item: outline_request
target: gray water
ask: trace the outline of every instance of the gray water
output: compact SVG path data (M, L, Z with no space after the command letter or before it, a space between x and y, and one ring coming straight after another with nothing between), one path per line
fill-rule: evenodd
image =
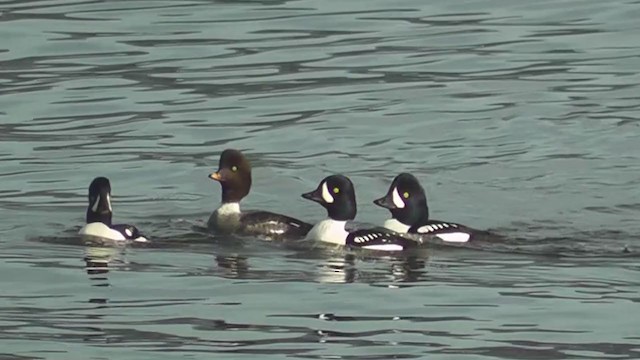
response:
M13 1L0 2L0 359L414 359L640 359L640 267L638 239L640 232L640 95L640 1L423 1L419 0L227 1ZM384 194L392 178L401 171L413 172L426 187L433 217L497 232L505 239L470 245L466 248L433 247L422 257L385 257L307 249L249 239L239 241L207 235L201 227L220 200L219 185L205 176L216 168L220 152L228 147L244 150L254 166L254 186L243 207L274 210L312 221L323 218L322 208L299 197L330 173L345 173L355 182L359 206L358 221L380 224L388 215L370 201ZM93 176L108 176L112 181L116 221L136 224L156 242L144 247L108 248L85 246L74 236L84 219L87 187Z

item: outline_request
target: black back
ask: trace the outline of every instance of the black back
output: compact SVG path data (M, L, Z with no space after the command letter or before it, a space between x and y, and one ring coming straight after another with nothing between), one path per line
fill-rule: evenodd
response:
M235 232L241 235L245 235L258 236L263 235L276 240L284 239L303 238L311 230L312 225L294 218L284 215L266 211L249 211L242 213L241 217L244 227Z
M418 247L419 243L418 242L401 236L392 232L381 229L363 229L350 232L346 240L346 245L350 247L359 248L364 248L368 246L393 245L398 245L402 247L402 250Z
M116 224L111 226L112 229L116 230L122 234L127 240L134 240L140 237L141 236L145 236L140 233L140 231L135 226L126 224Z

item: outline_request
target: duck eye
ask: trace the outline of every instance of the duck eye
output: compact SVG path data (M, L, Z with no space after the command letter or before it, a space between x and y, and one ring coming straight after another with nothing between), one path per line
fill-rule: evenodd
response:
M338 194L340 191L341 190L337 187L335 187L334 186L333 191L334 194Z
M238 170L237 166L232 166L231 169L234 173L235 172Z
M408 192L404 192L403 195L404 198L407 199L409 198L409 193Z

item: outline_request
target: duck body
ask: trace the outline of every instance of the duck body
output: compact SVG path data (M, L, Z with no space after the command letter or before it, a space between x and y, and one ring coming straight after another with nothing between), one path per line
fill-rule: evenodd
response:
M426 238L436 238L449 243L465 243L472 240L476 231L466 226L453 222L430 219L428 206L425 192L415 176L407 173L400 173L393 181L384 197L374 200L374 204L388 209L391 213L392 217L384 222L384 228L403 234L411 234Z
M235 234L243 236L263 236L274 239L285 238L303 238L313 227L309 224L288 216L266 211L256 210L240 211L240 207L238 203L227 203L220 206L210 217L208 221L208 227L217 233L226 234Z
M83 237L93 237L118 242L123 241L148 242L147 238L141 234L137 227L127 224L112 224L112 219L113 211L111 203L111 188L110 181L104 177L97 177L90 184L88 197L89 203L86 214L86 224L79 230L78 234Z
M250 164L244 155L239 150L227 149L221 154L218 171L210 174L208 178L220 182L222 189L222 203L210 216L207 224L209 229L218 234L234 234L244 236L252 236L265 237L269 239L296 239L303 238L312 228L311 224L302 221L289 216L267 211L257 210L241 211L240 204L241 200L249 194L252 181Z

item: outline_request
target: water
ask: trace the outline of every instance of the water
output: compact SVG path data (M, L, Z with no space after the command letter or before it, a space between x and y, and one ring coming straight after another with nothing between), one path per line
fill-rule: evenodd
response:
M0 359L269 359L302 358L384 359L397 358L468 359L640 359L638 236L640 232L639 57L637 1L336 1L19 1L0 1L0 321ZM433 217L500 232L507 239L464 248L433 247L425 257L376 257L335 251L307 250L283 244L215 238L198 231L219 200L219 186L205 176L217 167L218 154L228 146L246 151L254 167L254 187L244 206L279 211L310 220L322 218L321 208L298 197L329 173L343 172L356 183L360 221L378 224L388 215L370 202L385 193L390 180L401 171L413 172L427 189ZM123 248L85 247L73 236L83 221L88 183L99 174L112 179L116 220L135 223L157 241L154 245Z

